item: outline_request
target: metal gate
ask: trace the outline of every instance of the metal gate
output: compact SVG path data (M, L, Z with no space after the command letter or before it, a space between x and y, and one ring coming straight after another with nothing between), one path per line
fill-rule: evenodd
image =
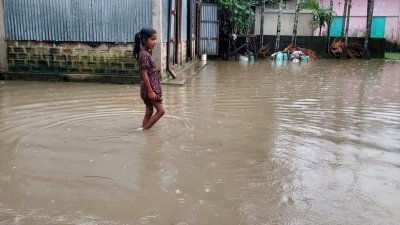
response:
M218 8L216 4L201 4L200 21L200 42L199 53L201 54L214 55L218 55L218 47L219 31L218 12Z

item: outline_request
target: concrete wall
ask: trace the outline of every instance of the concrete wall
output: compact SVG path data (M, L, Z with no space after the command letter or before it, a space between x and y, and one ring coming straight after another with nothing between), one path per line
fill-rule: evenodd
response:
M152 55L152 56L160 70L164 72L165 68L162 62L163 61L162 52L162 38L164 30L163 31L162 20L162 0L152 0L152 7L153 5L152 12L152 22L153 30L154 28L157 32L157 37L158 39L157 44L153 50Z
M7 72L8 68L7 61L7 44L5 41L5 34L4 17L3 4L3 0L0 0L0 73L2 73Z
M138 73L138 64L136 60L133 56L133 44L119 44L103 43L98 46L90 46L90 43L67 42L61 43L40 42L30 41L7 41L7 50L9 69L6 79L19 79L21 78L29 80L29 75L32 75L32 79L37 79L44 80L48 79L66 81L96 81L105 82L128 83L137 82L139 78ZM43 74L42 79L39 77Z
M299 36L297 39L297 46L299 47L311 49L315 51L321 58L332 58L331 54L326 52L326 37L310 36ZM385 39L376 38L372 38L369 43L369 46L371 57L376 58L384 58L385 54L385 46L386 44ZM264 35L264 43L268 46L272 53L275 48L276 35ZM288 46L291 42L292 36L281 36L280 49L281 51ZM365 38L350 37L348 42L360 43L358 44L363 44ZM237 45L239 46L245 42L245 38L239 38ZM260 36L257 36L256 47L259 48L259 41ZM334 38L331 38L331 42L332 42Z
M166 74L167 58L167 43L162 43L162 69L163 74Z
M391 42L400 43L400 0L375 0L373 16L382 16L386 17L385 32L385 38ZM351 12L350 24L349 31L349 35L355 37L359 37L364 36L366 28L367 14L367 0L353 0ZM339 1L334 1L334 10L337 16L343 16L343 8L344 0ZM320 4L324 6L328 7L330 0L320 0Z
M187 41L182 41L180 44L179 50L179 54L180 58L178 60L180 65L183 65L188 62L187 57L188 57L187 54L187 49L188 45Z
M264 16L264 35L276 35L277 28L278 14L278 10L265 9ZM298 36L309 36L313 35L313 30L310 24L311 18L312 20L312 15L310 11L302 10L299 16L298 31ZM293 31L294 19L295 15L294 14L294 10L284 10L282 14L281 35L292 35ZM259 35L260 33L261 9L262 8L258 7L255 14L255 35Z
M39 80L66 81L89 81L119 83L137 83L140 79L138 72L138 62L133 56L133 49L134 45L130 43L125 44L105 43L96 44L77 42L47 42L25 41L6 41L5 54L8 58L9 70L5 78L10 79ZM167 52L166 43L159 43L155 48L152 55L158 65L161 69L163 78L166 78L166 64ZM181 66L188 62L187 49L187 42L183 41L179 44L179 53L178 64L173 67Z
M176 68L177 67L183 66L190 61L190 57L187 53L188 49L188 44L190 44L186 41L182 41L178 43L178 60L177 58L178 63L172 66ZM167 54L167 43L162 43L162 67L164 70L162 71L166 72ZM195 43L196 42L192 43L195 44Z

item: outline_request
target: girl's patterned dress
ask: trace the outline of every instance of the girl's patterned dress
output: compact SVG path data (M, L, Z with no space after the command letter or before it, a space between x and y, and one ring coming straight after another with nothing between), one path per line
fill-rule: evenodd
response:
M143 69L147 69L148 73L148 77L152 88L157 97L156 102L161 103L162 103L162 91L160 81L160 71L151 56L149 52L145 50L141 50L139 54L139 67L140 65L139 72L141 76ZM141 77L140 87L140 91L142 100L143 100L146 105L151 105L153 104L148 95L148 91L146 87L142 78Z

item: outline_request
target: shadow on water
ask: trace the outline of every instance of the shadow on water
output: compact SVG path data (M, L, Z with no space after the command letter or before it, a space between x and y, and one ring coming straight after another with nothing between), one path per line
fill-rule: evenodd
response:
M144 113L144 107L140 99L138 86L76 83L3 82L0 87L0 218L0 224L258 224L396 224L400 219L397 212L400 207L400 101L399 63L379 61L345 61L321 60L304 64L284 63L278 65L270 61L259 61L253 64L234 62L212 62L184 86L163 86L167 115L150 131L136 132Z

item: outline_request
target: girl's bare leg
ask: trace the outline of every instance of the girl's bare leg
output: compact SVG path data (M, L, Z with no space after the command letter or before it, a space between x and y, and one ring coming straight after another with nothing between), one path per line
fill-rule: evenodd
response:
M151 105L146 105L146 110L143 120L142 124L142 128L144 128L147 123L148 123L151 118L153 114L153 106Z
M149 120L143 127L144 130L150 129L165 113L165 111L164 107L162 103L159 103L153 102L153 106L155 107L157 111Z

